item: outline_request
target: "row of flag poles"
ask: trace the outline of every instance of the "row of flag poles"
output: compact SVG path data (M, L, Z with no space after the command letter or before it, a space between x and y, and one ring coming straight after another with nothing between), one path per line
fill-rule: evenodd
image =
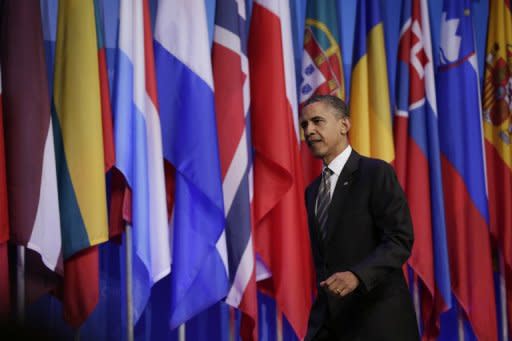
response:
M121 267L123 310L129 314L122 321L128 330L141 319L156 284L168 278L167 324L174 329L221 300L242 312L241 334L244 340L259 339L257 290L271 295L299 338L304 336L315 286L303 196L305 185L319 173L322 165L310 159L297 125L301 104L314 94L333 94L345 99L346 91L337 15L338 1L307 1L301 77L296 80L289 1L254 0L250 9L243 0L216 0L212 48L208 39L207 15L204 0L159 0L152 27L149 0L121 0L116 14L119 20L115 65L108 65L105 50L104 5L99 1L59 1L54 59L48 73L43 36L40 8L25 1L0 1L0 316L6 316L22 303L8 294L16 288L28 305L50 290L63 301L64 319L76 329L86 321L100 300L99 244L122 242ZM410 204L416 241L406 271L415 301L422 339L507 340L512 314L512 78L511 73L512 18L509 0L491 0L487 48L481 92L470 0L443 1L439 52L432 49L429 9L427 0L402 1L395 98L391 102L380 1L358 0L349 100L352 116L351 144L357 151L392 163ZM7 241L20 248L24 288L9 275ZM439 64L434 64L434 53L439 54Z

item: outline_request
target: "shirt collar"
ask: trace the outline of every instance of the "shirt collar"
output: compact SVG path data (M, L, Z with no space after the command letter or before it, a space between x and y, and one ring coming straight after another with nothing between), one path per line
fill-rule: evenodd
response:
M327 166L330 169L339 177L351 153L352 149L350 145L348 145L344 150L343 152L342 152L333 159ZM324 164L324 168L326 167Z

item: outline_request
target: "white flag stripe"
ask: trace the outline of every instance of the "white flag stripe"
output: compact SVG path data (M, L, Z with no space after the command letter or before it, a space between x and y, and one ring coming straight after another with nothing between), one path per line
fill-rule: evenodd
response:
M180 0L187 5L177 5L177 0L160 0L158 4L159 8L156 21L160 24L155 33L155 39L168 51L178 59L189 67L193 72L199 76L213 89L213 83L212 72L210 63L204 63L204 55L210 55L208 36L202 33L208 32L205 8L201 0ZM181 31L178 27L187 27L192 30L189 35L177 34ZM193 37L197 42L192 45L187 37ZM165 18L158 17L165 13ZM168 32L176 32L175 36ZM194 25L186 24L193 21Z
M292 25L290 17L289 2L279 1L279 11L278 16L281 22L281 31L283 47L282 46L283 53L283 57L286 85L286 91L287 97L292 109L292 115L297 141L300 141L300 136L298 118L298 104L296 90L296 85L295 66L293 52L293 38L291 30Z
M225 272L225 276L229 278L229 269L228 256L227 247L226 234L226 230L224 229L223 228L221 236L219 238L216 243L216 249L220 256L222 260Z
M162 141L160 125L160 118L155 105L146 90L146 65L144 21L142 0L133 0L131 1L122 1L120 9L120 27L119 46L120 52L126 55L133 67L133 79L132 100L136 110L136 115L140 114L144 120L145 135L146 141L135 141L136 144L140 143L146 146L146 160L139 160L135 162L146 162L147 179L140 179L147 182L147 195L149 199L147 216L148 222L142 222L142 226L134 226L135 243L134 247L139 257L147 266L151 280L154 283L170 273L171 254L169 241L170 235L167 218L167 209L163 163ZM136 238L146 232L148 245L140 245L146 238ZM148 250L150 254L146 254L144 250ZM148 228L147 232L140 230ZM142 192L137 195L144 195Z
M409 111L411 111L423 106L425 103L425 98L423 98L421 99L416 102L412 103L409 107Z
M237 4L238 11L238 15L244 20L246 20L246 12L245 1L243 0L235 0Z
M244 291L248 284L254 270L254 255L252 235L244 251L240 264L238 267L235 277L235 280L227 296L226 301L229 304L233 306L238 306L242 298Z
M223 26L215 25L214 41L217 43L235 52L239 55L241 55L241 44L240 37L232 32L222 27Z
M39 253L44 264L51 270L63 274L63 267L61 253L62 244L61 239L60 218L58 201L57 178L52 123L50 118L47 137L45 142L43 158L39 203L30 239L27 244L27 247Z
M437 117L437 105L435 84L434 71L434 66L432 52L432 46L430 32L430 22L428 9L428 5L427 1L421 0L422 40L424 43L424 50L426 55L429 62L424 66L425 78L425 86L426 98L428 102L429 102L435 116Z
M149 196L151 200L149 223L151 230L149 231L150 241L152 279L155 282L161 279L170 273L171 255L169 240L170 240L170 233L168 225L165 179L163 165L163 160L162 141L160 125L160 118L156 109L151 99L146 95L146 110L147 114L146 119L148 158Z
M223 182L225 212L227 216L231 208L234 199L239 188L248 166L247 144L246 133L245 128L238 145Z

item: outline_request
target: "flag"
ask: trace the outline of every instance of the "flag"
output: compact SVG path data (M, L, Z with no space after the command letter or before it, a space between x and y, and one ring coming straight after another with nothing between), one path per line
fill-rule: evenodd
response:
M123 207L125 203L125 196L128 196L128 186L124 177L120 171L115 167L115 152L113 126L112 120L113 118L107 60L106 56L104 15L103 10L105 5L98 0L94 0L96 28L100 89L103 137L104 153L104 162L105 172L107 176L107 196L109 199L109 237L113 238L121 236L125 226L125 222L130 219L128 212L124 215ZM117 23L119 5L117 3L116 20ZM113 12L109 12L108 15L113 16Z
M110 98L109 81L108 77L106 55L104 37L104 31L102 7L99 2L101 0L94 0L97 45L98 57L98 64L100 84L101 111L102 115L102 127L103 137L105 172L107 172L114 166L115 162L114 140L112 122L112 108ZM117 231L113 234L119 234L121 231Z
M380 15L381 11L378 0L360 0L357 5L355 36L353 58L353 67L351 85L350 106L352 126L349 135L351 144L360 154L381 159L390 162L394 160L393 136L391 125L390 104L383 25Z
M225 297L229 288L225 231L226 223L224 213L222 185L214 102L213 84L206 16L204 1L167 0L159 2L155 32L155 54L162 126L163 150L165 159L175 170L175 186L171 236L172 244L170 327L174 328Z
M3 124L2 95L2 90L1 67L0 68L0 321L6 319L10 311L10 294L8 261L7 244L9 237L9 223L7 197L7 191L5 159L4 133Z
M446 229L441 176L437 106L428 7L426 0L403 1L398 59L397 82L397 108L394 118L394 137L396 152L395 166L398 178L407 196L413 222L415 241L408 263L420 279L421 314L420 319L422 323L423 339L432 340L438 335L440 326L439 315L450 307L451 299L449 264L446 237Z
M487 173L491 234L505 263L505 273L500 275L506 277L506 298L508 303L509 331L512 326L512 274L512 136L512 104L510 100L512 75L509 65L512 61L512 17L510 1L500 0L491 0L490 5L490 11L484 80L483 107L483 120Z
M232 306L239 308L244 314L242 320L241 335L244 340L257 340L257 303L255 273L255 262L251 224L251 201L252 164L250 134L248 130L249 110L249 68L247 56L246 13L245 3L233 0L218 0L216 6L214 41L212 52L213 76L215 92L215 105L219 143L219 151L226 221L226 239L228 255L230 289L225 301Z
M345 100L345 89L342 56L339 44L338 7L335 0L319 1L309 0L307 3L304 36L304 45L302 63L302 78L300 88L300 101L301 106L314 94L324 95L329 94L336 96ZM306 184L311 182L322 172L322 161L313 157L305 141L301 130L301 143L300 147Z
M96 245L108 240L108 229L106 215L103 133L98 62L95 11L93 1L82 1L78 2L65 0L59 3L57 42L56 50L53 102L57 173L58 177L62 238L62 246L64 261L64 281L62 294L64 305L64 317L74 327L79 326L93 310L98 301L98 251Z
M4 2L1 13L0 59L2 60L3 114L7 187L0 186L7 189L9 206L10 242L23 246L35 253L37 257L26 257L25 276L25 297L28 304L51 289L56 282L47 281L46 274L57 272L62 276L61 244L60 221L55 161L53 120L50 113L50 106L43 41L40 7L24 2Z
M134 321L137 321L146 306L153 284L170 273L170 247L165 188L160 120L158 110L152 36L151 29L149 7L147 0L123 0L120 4L120 26L114 101L115 123L115 139L117 162L116 166L123 174L131 191L125 202L131 212L130 224L133 228L133 292L128 294L133 298Z
M441 22L440 60L438 71L437 85L439 118L439 130L443 186L445 203L447 238L449 249L451 281L453 293L470 323L474 333L479 340L497 340L495 298L493 279L489 232L488 228L489 218L486 194L478 68L475 50L470 1L466 0L444 1Z
M311 249L304 200L304 186L299 147L298 119L290 17L288 3L280 1L259 1L254 2L249 39L249 60L251 80L251 132L254 151L254 197L253 201L254 213L255 250L267 269L271 272L272 277L265 281L264 286L276 300L278 307L285 315L299 338L305 336L314 287L314 273L312 265Z

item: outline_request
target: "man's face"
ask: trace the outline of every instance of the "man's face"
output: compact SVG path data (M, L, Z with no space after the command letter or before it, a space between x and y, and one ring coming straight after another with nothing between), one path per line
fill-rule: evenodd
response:
M350 121L347 117L340 118L335 115L335 110L328 105L322 102L318 102L307 105L303 110L300 123L304 134L305 139L310 149L314 156L322 159L325 164L329 164L337 155L343 151L348 144L347 135L350 128Z

